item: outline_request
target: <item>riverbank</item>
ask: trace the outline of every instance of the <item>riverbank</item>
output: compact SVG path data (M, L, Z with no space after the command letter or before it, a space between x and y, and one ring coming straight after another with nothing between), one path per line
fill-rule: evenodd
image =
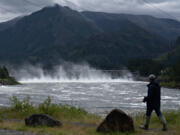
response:
M17 82L15 78L10 76L9 73L9 72L5 66L1 67L0 68L0 85L17 85L21 83Z
M169 82L162 82L159 84L163 87L169 88L180 89L180 83L174 82L175 81L171 81Z
M9 78L1 79L0 77L0 85L18 85L21 84L14 79L16 78L11 77L7 77Z
M20 101L15 97L10 98L12 104L10 107L6 108L0 108L0 133L3 132L17 132L30 133L27 135L34 135L38 134L45 135L103 135L101 134L96 132L96 129L98 125L102 122L103 118L96 115L87 113L85 110L67 106L51 104L51 99L49 98L41 104L37 106L33 106L30 102L28 97L22 101ZM109 135L144 135L148 133L152 135L171 135L171 134L175 135L179 135L180 133L180 111L173 111L169 112L165 112L164 114L167 119L168 125L168 131L166 132L161 131L161 124L156 116L154 114L152 117L149 131L144 131L139 129L138 126L144 123L144 114L139 114L135 117L133 117L135 126L135 132L133 133L118 133L106 134ZM48 127L31 127L25 126L24 122L24 118L35 113L44 113L49 115L56 119L61 121L63 123L63 127L56 127L52 128Z
M180 83L173 81L165 81L164 78L160 77L159 76L157 80L158 80L159 83L160 81L160 86L164 87L165 88L179 89L180 89ZM146 77L137 77L136 80L139 81L147 82L148 84L148 78Z

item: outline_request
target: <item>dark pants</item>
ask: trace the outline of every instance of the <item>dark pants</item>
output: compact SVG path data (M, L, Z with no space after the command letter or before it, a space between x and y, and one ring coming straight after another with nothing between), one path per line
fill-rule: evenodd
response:
M156 113L158 117L161 116L162 116L162 114L160 110L160 107L156 106L158 107L152 107L154 106L147 105L146 116L149 116L150 117L153 110L155 110Z

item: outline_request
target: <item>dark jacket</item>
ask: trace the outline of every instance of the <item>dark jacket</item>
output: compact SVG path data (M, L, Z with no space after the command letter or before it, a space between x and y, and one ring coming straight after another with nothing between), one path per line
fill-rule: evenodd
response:
M161 88L157 81L155 81L151 82L151 83L147 85L148 89L148 93L147 97L144 98L144 102L147 102L147 106L155 108L160 108L161 93Z

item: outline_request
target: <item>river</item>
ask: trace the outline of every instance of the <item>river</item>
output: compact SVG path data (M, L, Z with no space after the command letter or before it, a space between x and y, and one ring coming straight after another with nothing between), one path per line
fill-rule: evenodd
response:
M95 113L101 115L107 114L110 111L115 108L121 109L128 113L132 113L143 112L145 111L145 104L141 102L143 98L147 93L147 86L146 88L147 83L143 82L129 81L116 80L118 81L107 81L101 82L95 81L87 82L89 81L84 81L55 82L22 82L22 85L14 86L0 86L0 106L10 106L9 97L16 96L21 100L27 96L31 96L31 100L34 104L38 104L43 102L49 95L51 98L53 103L60 104L66 104L77 107L82 108L86 110L90 113ZM176 110L180 108L180 91L175 89L162 88L161 92L162 96L162 110Z

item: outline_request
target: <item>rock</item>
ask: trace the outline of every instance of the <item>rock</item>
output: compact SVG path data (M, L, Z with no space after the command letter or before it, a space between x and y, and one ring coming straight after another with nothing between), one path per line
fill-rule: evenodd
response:
M134 130L134 128L133 119L124 112L120 110L115 109L115 110L112 111L99 126L97 129L97 132L109 133L112 132L133 132Z
M25 119L25 125L28 126L49 126L47 127L61 126L62 124L60 121L56 120L54 120L51 116L44 114L34 114Z

